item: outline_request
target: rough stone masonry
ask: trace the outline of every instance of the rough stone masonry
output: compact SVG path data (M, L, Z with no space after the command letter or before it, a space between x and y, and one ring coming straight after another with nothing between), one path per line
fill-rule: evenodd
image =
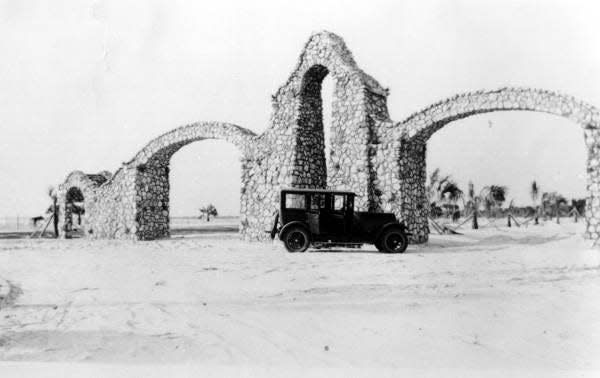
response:
M85 215L82 226L87 237L150 240L169 236L169 165L172 155L187 144L206 139L222 139L232 143L240 149L242 155L240 232L245 240L264 240L278 206L280 189L288 187L350 190L357 193L356 209L361 210L392 212L405 221L413 234L412 243L427 242L429 231L427 219L429 208L426 197L426 143L432 135L450 122L477 114L497 111L524 110L550 113L571 119L582 127L588 151L588 197L585 217L587 222L586 236L595 240L600 239L600 115L598 109L572 97L538 89L506 88L461 94L434 104L400 122L394 122L389 117L387 106L388 90L359 68L343 40L335 34L324 31L312 35L307 42L291 75L272 97L273 108L269 127L260 135L236 125L217 122L198 122L175 129L154 139L112 175L108 171L95 175L87 175L78 171L71 173L59 188L61 208L61 230L67 238L72 228L72 197L84 203ZM330 156L326 160L323 124L321 85L326 75L331 75L334 86L332 109ZM79 189L76 196L69 196L73 188Z

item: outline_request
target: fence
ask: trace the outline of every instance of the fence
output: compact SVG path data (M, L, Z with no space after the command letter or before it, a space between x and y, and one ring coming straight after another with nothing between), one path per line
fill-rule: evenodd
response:
M46 223L47 219L43 219L37 222L37 227L34 227L33 222L31 217L18 215L17 216L7 217L0 217L0 233L22 233L32 232L36 229L40 228Z

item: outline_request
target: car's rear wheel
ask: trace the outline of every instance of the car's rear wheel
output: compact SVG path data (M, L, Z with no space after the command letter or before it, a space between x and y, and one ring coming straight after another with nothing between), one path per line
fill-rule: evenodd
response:
M289 252L303 252L307 250L310 244L310 235L308 231L303 227L297 226L293 226L285 232L282 238L286 249Z
M398 228L392 228L385 231L376 245L376 246L380 251L388 253L403 253L407 248L408 244L408 240L407 236L404 231Z

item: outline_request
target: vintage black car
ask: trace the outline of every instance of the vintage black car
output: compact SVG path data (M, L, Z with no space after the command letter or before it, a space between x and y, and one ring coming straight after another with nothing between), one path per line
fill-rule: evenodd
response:
M270 233L273 240L277 234L289 252L305 252L310 245L316 248L324 248L336 246L343 246L356 247L365 243L374 244L379 251L391 253L401 253L406 250L408 243L407 235L410 235L404 223L397 220L394 214L388 213L358 212L354 210L354 204L355 194L351 192L310 189L287 189L281 191L280 210L276 215Z

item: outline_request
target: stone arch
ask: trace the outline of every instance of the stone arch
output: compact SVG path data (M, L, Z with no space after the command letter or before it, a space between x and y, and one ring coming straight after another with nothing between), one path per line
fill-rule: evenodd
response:
M129 168L134 170L135 206L136 211L134 232L139 239L146 240L168 237L170 233L169 226L169 166L171 158L177 151L186 145L198 141L208 139L220 139L231 143L238 147L242 153L242 160L246 159L251 150L252 140L256 135L251 131L232 124L213 122L200 122L178 128L160 136L148 143L128 164ZM246 197L242 194L242 207Z
M419 112L415 113L396 125L394 138L400 143L397 156L399 172L398 179L401 197L395 209L409 224L416 236L414 241L421 242L426 241L428 233L427 217L429 209L425 193L426 177L426 143L433 134L451 122L477 114L501 111L529 111L549 113L567 118L582 126L588 151L587 169L588 173L588 196L586 214L587 225L586 235L594 239L600 237L600 173L599 169L600 147L600 111L593 106L569 96L545 90L522 88L504 88L490 91L480 91L458 95L434 104Z
M73 230L73 215L77 212L78 208L85 211L89 206L94 194L94 191L110 178L110 172L102 172L98 174L86 174L80 171L75 171L68 175L64 182L58 188L57 194L59 206L59 231L62 237L70 237ZM89 228L87 223L84 218L77 216L77 220L82 220L81 224L77 224L78 228L83 229L84 234L88 234Z
M351 53L342 39L333 33L323 31L312 35L302 50L299 61L289 78L278 90L273 97L273 111L270 128L261 136L261 140L269 141L277 137L280 144L292 147L282 152L284 164L290 168L292 174L282 180L286 186L308 188L327 187L333 189L354 190L357 194L357 209L370 208L368 191L371 174L369 147L375 133L375 119L388 118L385 103L388 91L358 67ZM327 75L331 76L334 87L332 106L330 155L328 159L324 156L325 152L323 129L321 83ZM331 162L330 166L326 167L326 161ZM375 102L382 106L372 106Z
M233 124L218 122L196 122L172 130L152 140L136 154L134 158L126 164L135 166L146 164L151 158L156 157L161 154L168 154L172 151L171 155L183 146L198 140L209 139L221 139L236 145L244 155L250 154L252 141L256 134L249 130Z
M523 88L502 88L497 90L487 91L480 91L461 94L436 103L410 116L399 124L404 138L412 140L425 142L437 131L452 121L465 118L477 114L500 111L529 111L549 113L567 118L579 124L586 129L600 129L600 115L597 108L573 97L546 90Z

